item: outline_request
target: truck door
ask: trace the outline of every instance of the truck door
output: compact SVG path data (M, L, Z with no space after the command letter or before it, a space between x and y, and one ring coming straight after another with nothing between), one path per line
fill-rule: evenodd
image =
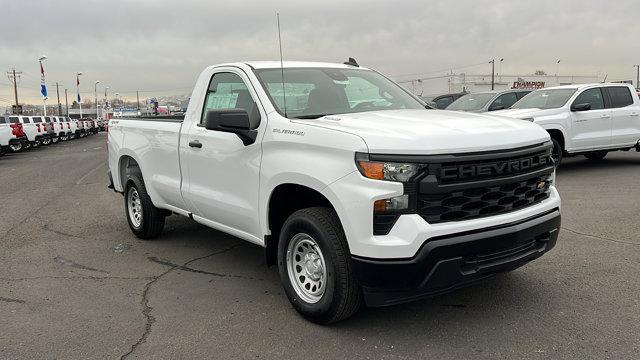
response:
M635 104L629 86L611 86L604 89L608 93L609 99L609 106L612 112L612 145L617 146L622 146L636 143L640 137L640 104Z
M571 150L582 150L604 148L611 146L611 110L605 107L604 97L601 88L591 88L585 90L576 97L571 106L572 110L570 115L572 123L571 132L571 137L572 141ZM574 106L583 104L590 104L590 110L575 111Z
M187 128L184 133L180 146L181 158L185 163L187 174L183 174L183 195L195 219L201 221L205 218L207 225L227 230L237 230L232 232L239 236L238 231L257 236L260 232L258 210L259 174L262 150L260 141L266 126L266 116L257 100L258 98L246 74L241 69L229 67L215 70L210 80L199 116L186 124ZM236 134L206 129L203 125L205 114L212 109L243 109L253 115L252 128L259 130L258 141L246 146ZM190 99L195 102L200 99Z

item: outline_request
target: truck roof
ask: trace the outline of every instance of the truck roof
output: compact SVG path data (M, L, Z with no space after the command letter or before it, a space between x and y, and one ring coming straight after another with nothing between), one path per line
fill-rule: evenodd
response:
M282 65L285 68L307 68L311 67L328 68L356 68L351 65L347 65L339 63L317 62L295 61L284 61ZM224 66L234 66L247 65L255 69L263 69L280 68L281 66L280 61L249 61L245 62L226 63L224 64L215 65L215 67ZM364 67L358 67L361 69L369 69Z

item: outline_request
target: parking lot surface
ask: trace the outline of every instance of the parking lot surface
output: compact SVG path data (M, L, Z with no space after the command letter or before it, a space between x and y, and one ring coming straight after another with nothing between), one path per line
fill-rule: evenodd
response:
M155 241L139 241L129 231L123 210L123 197L107 189L106 134L94 136L0 158L0 359L26 358L93 359L115 358L314 359L361 358L512 359L639 359L640 351L640 153L610 153L604 161L593 164L582 157L566 158L556 180L563 199L563 225L558 244L549 254L513 272L497 276L478 285L424 301L380 309L364 309L347 321L324 327L307 322L293 310L283 293L275 267L266 268L261 248L177 216L169 217L163 235Z

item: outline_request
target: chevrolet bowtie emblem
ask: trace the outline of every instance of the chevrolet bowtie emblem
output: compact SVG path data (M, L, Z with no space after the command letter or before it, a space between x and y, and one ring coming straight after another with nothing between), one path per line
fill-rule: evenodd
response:
M546 181L541 181L537 183L536 188L539 189L543 189L545 187L546 183Z

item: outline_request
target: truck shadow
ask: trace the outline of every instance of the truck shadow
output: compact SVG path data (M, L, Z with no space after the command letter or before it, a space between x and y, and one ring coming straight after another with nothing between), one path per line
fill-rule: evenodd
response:
M499 274L472 286L442 295L413 302L384 308L363 308L351 318L328 327L314 328L318 331L335 331L357 337L375 337L391 328L400 329L404 332L424 334L425 338L439 339L448 331L462 333L464 327L502 327L504 322L515 323L522 321L535 322L537 317L545 316L549 309L555 307L553 299L560 299L552 284L546 284L539 279L541 271L529 272L530 264L510 273ZM231 236L194 223L186 218L176 217L171 222L171 227L159 241L163 243L202 249L203 256L221 246L240 246L234 250L201 260L181 270L188 272L219 277L258 280L262 283L261 288L276 290L279 306L290 306L286 316L292 322L311 325L291 308L281 287L277 266L267 267L264 258L264 250L260 247ZM234 292L246 287L248 283L238 282L227 285L235 288ZM262 301L256 298L245 299L247 308L251 308L250 304ZM150 261L163 263L155 258Z
M597 161L592 161L587 159L583 156L577 156L563 159L562 164L557 173L558 177L568 174L574 174L591 171L604 171L619 170L625 168L636 167L640 166L640 154L629 151L631 152L621 154L617 153L609 154L605 159Z

